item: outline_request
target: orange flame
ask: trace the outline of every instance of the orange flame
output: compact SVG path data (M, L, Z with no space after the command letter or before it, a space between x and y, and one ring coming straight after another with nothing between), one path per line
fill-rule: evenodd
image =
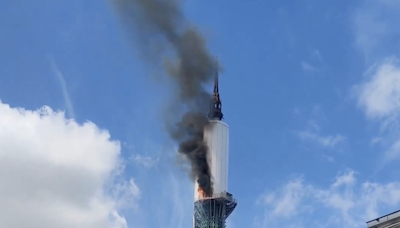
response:
M205 191L200 187L198 187L198 190L197 188L199 198L201 199L206 197Z

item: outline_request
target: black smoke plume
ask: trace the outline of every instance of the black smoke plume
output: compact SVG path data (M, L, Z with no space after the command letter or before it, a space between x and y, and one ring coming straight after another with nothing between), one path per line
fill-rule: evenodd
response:
M205 39L185 18L182 9L181 3L176 0L113 0L124 27L129 31L133 31L138 41L135 46L139 48L142 54L147 57L147 61L156 65L163 62L163 67L169 78L169 82L173 82L173 86L177 93L177 100L170 104L174 109L184 112L173 114L177 118L170 119L165 123L171 138L179 142L179 152L187 157L191 165L191 177L198 182L200 187L204 190L206 195L211 195L213 191L210 168L207 158L208 148L203 138L204 128L208 121L206 115L209 110L211 99L211 95L204 89L203 85L212 81L217 66L215 61L207 49ZM160 61L168 55L169 61Z

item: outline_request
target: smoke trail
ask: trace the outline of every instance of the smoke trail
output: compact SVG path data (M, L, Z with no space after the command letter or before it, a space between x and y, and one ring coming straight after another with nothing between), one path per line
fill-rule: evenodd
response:
M183 154L189 159L191 166L191 177L198 182L200 186L208 196L213 193L210 168L207 159L208 149L203 137L204 128L208 121L206 116L211 100L211 95L203 88L204 84L212 81L216 67L215 61L207 50L205 39L194 27L189 25L183 14L181 4L175 0L113 0L114 4L125 28L129 31L134 30L139 42L140 51L145 55L152 64L158 64L163 57L173 55L174 62L171 57L168 61L164 61L164 69L176 90L178 99L169 105L174 106L175 118L167 120L165 124L171 137L179 143L179 152ZM177 110L184 111L183 115L176 115Z

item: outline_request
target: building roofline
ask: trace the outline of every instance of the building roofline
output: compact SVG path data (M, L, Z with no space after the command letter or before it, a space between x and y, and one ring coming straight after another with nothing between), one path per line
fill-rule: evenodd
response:
M393 212L380 217L369 221L365 223L369 223L380 219L391 215L396 213L400 212L400 210Z

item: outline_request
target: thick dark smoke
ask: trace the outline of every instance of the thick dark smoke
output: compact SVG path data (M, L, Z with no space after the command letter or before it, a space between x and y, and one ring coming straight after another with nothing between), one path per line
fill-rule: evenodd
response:
M179 152L183 154L189 159L191 166L191 177L198 181L200 187L205 191L206 195L211 195L213 191L210 168L207 160L208 148L203 138L204 128L207 123L206 114L210 106L211 96L202 86L213 79L216 66L215 61L207 49L204 37L192 25L191 27L183 14L181 4L175 0L113 0L114 4L125 28L137 35L138 41L136 45L144 55L151 58L146 59L157 66L162 58L169 55L170 61L164 61L164 68L177 93L178 98L171 106L185 113L175 113L176 118L165 123L171 137L179 143Z

